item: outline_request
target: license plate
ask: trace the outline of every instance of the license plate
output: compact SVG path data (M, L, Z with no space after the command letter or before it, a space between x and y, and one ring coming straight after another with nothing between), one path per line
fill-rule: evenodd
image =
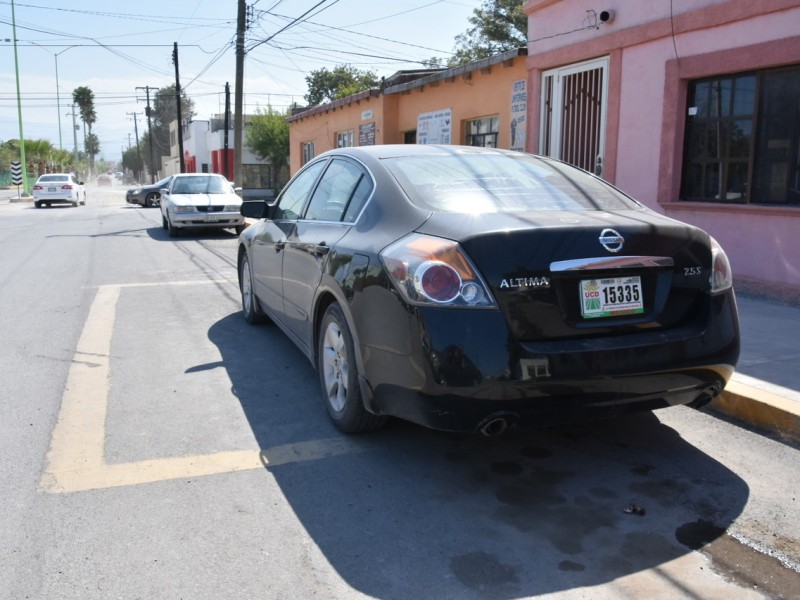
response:
M216 222L219 220L218 217L211 215L206 215L205 217L205 221L208 222Z
M580 282L581 308L582 316L587 319L592 318L628 315L642 313L644 312L642 296L641 280L639 276L624 277L584 280Z
M56 192L57 190L57 188L55 187L49 187L48 190L48 192Z

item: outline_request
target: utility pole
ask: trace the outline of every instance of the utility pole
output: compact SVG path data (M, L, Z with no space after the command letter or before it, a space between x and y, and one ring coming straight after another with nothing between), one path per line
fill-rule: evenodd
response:
M177 117L178 125L177 132L179 151L180 174L185 172L185 163L183 145L182 118L181 101L181 93L179 71L178 50L178 46L177 42L174 42L173 55L173 61L175 66L176 88Z
M136 120L137 112L131 113L125 113L133 116L133 118L135 129L135 136L137 153L138 165L144 166L141 157L141 151L139 141L137 119ZM140 168L138 180L140 182L142 181L141 176L141 168Z
M148 86L138 87L135 89L144 89L146 92L146 109L145 113L147 117L149 146L150 154L150 167L151 183L155 183L156 174L154 150L153 147L154 140L153 139L153 133L151 123L151 115L152 111L150 105L150 94L151 88L154 92L158 90L158 88L152 88Z
M225 175L228 180L231 180L229 166L229 129L230 125L229 121L230 107L230 90L229 83L226 81L225 88L225 100L224 131L224 142L223 147L224 169Z
M245 52L244 47L247 9L245 0L238 0L237 27L235 66L236 71L235 92L234 137L234 181L236 187L242 187L242 176L241 172L242 158L243 114L243 80L244 58Z
M73 102L71 113L66 114L72 116L73 126L73 135L74 143L73 156L74 166L77 173L78 161L79 157L78 153L77 136L77 131L79 127L76 122L75 104Z
M14 0L11 0L12 26L12 30L14 53L16 81L16 89L18 114L20 147L20 158L23 180L23 193L26 197L29 193L25 147L25 143L23 131L22 106L21 102L17 48L15 9Z

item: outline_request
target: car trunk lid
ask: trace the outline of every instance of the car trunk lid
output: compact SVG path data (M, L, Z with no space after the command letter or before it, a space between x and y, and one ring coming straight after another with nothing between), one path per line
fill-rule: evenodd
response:
M497 213L478 215L434 213L418 232L458 240L483 277L503 313L514 336L519 341L582 338L675 327L694 319L706 306L712 257L707 233L644 209L613 212L593 211L526 213ZM477 219L480 223L481 233L463 235Z

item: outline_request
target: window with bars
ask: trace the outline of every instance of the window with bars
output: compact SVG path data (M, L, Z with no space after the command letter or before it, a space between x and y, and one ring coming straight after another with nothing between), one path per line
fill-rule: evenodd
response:
M466 122L466 145L473 146L496 148L498 139L499 127L499 116L493 116L472 120Z
M315 157L315 153L314 142L307 142L302 144L302 164L305 164Z
M353 147L355 144L355 134L354 130L349 130L345 131L339 132L337 133L336 148Z
M790 68L774 69L714 77L690 82L689 89L681 195L683 200L717 202L790 205L800 205L800 65Z

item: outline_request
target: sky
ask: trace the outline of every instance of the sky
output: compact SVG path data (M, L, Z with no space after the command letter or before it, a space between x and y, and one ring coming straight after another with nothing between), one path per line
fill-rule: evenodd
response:
M147 127L145 113L146 91L174 84L176 80L172 56L174 43L178 44L178 62L181 87L194 102L195 119L205 120L224 112L224 89L227 81L234 104L237 0L140 0L124 2L93 0L12 0L0 0L0 142L20 138L20 105L23 137L27 140L48 139L55 147L73 151L72 90L83 85L93 90L97 119L93 127L102 148L98 157L114 163ZM386 77L400 70L422 68L421 61L435 57L446 59L452 55L456 36L469 29L468 19L485 0L250 0L244 73L244 112L248 114L270 106L281 111L295 102L303 106L307 91L306 78L313 71L345 64ZM16 61L14 45L13 22L16 26ZM82 149L82 130L78 134L78 148Z

